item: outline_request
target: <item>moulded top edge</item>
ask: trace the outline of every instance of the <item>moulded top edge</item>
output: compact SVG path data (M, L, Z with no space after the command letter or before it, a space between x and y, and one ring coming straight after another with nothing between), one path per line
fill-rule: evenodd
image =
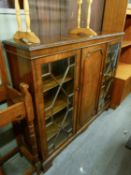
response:
M124 34L124 32L119 32L121 33L106 34L94 36L86 37L88 36L78 36L74 35L73 37L73 35L63 36L57 36L53 38L49 38L49 37L42 41L41 44L36 44L28 45L24 43L20 42L18 42L12 39L13 40L5 40L2 42L6 45L9 45L22 49L29 51L33 51L42 49L47 48L55 47L69 44L84 42L92 40L94 40L108 38L112 37L123 36Z

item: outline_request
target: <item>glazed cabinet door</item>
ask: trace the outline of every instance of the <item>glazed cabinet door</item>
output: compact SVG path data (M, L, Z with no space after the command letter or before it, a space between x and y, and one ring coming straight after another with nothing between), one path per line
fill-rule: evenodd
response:
M81 86L80 93L80 103L79 105L80 107L78 127L79 128L83 126L89 122L96 113L97 111L98 97L100 86L103 63L105 55L105 45L101 45L97 46L93 46L88 48L83 49L82 53L81 72L81 83L80 88Z
M98 111L104 110L104 108L108 108L110 106L112 93L112 88L114 77L116 70L117 63L119 55L120 49L120 42L116 42L118 43L109 43L107 49L107 55L105 61L103 72L103 76L102 81L100 93L98 107Z
M75 132L77 107L77 99L79 87L79 79L80 57L80 50L77 51L67 52L43 58L39 60L39 64L37 61L37 71L38 82L40 86L40 92L37 92L37 95L41 102L38 102L39 116L42 117L38 119L41 126L38 132L42 132L41 128L45 128L43 130L44 133L40 141L45 140L43 144L46 144L45 148L48 153L47 157L53 152L59 149L63 143L64 145L68 139L72 137ZM39 107L42 106L42 108Z

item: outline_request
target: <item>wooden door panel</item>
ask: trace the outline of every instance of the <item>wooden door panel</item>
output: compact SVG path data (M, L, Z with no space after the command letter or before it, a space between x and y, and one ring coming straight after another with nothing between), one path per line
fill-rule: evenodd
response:
M84 49L82 53L82 66L81 85L81 90L80 109L80 126L82 126L88 122L96 113L98 100L98 94L100 85L102 68L104 56L104 45L99 45L101 46L97 46Z

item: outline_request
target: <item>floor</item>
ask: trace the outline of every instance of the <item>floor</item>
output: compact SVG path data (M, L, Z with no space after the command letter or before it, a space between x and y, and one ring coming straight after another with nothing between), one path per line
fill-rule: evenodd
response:
M131 175L131 151L125 148L125 145L128 139L131 134L131 95L129 95L123 103L115 110L109 110L105 112L91 124L89 128L72 142L61 154L57 156L53 163L53 165L45 175L103 175ZM21 158L17 155L13 159L7 162L4 167L8 175L22 175L21 171L26 167L28 163L23 160L17 160ZM19 162L20 168L18 168L18 162ZM21 165L19 161L23 161L22 162Z

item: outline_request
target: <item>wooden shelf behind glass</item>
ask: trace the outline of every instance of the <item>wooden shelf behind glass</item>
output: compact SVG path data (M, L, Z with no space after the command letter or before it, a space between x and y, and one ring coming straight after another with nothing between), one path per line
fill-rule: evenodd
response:
M50 118L52 113L54 115L62 110L67 107L67 101L64 99L57 99L53 108L54 109L51 109L47 111L46 112L46 120ZM46 108L51 105L52 100L51 102L50 100L47 104L46 102Z
M64 115L63 113L63 116L60 116L56 119L55 119L54 123L49 126L46 128L47 136L47 141L49 141L53 138L55 137L58 132L60 128L60 126L62 123ZM68 123L70 122L66 121L63 126L63 128L65 128L70 124Z
M60 86L58 85L62 82L63 76L59 76L55 77L56 79L56 81L52 78L51 77L43 81L43 91L44 93L58 86ZM67 76L64 81L64 83L68 82L72 80L72 77Z

